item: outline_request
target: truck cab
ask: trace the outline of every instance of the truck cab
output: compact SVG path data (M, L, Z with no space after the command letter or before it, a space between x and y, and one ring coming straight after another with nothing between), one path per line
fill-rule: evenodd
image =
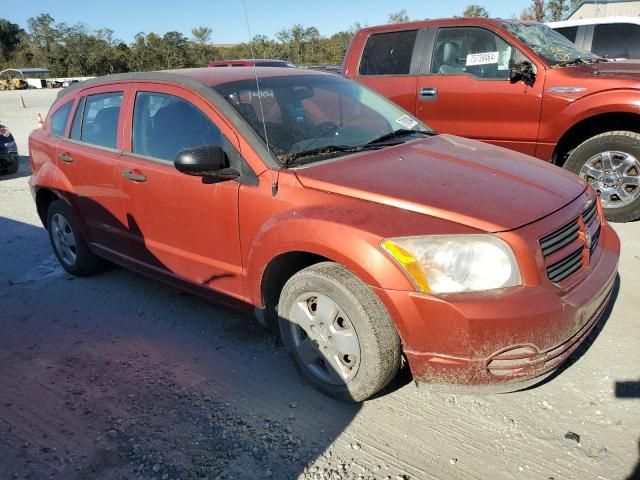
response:
M455 18L364 28L356 33L348 50L343 65L343 74L378 91L438 131L476 139L531 155L571 170L593 185L600 195L607 218L616 221L630 221L640 218L640 64L612 62L577 47L563 36L542 24L515 20Z

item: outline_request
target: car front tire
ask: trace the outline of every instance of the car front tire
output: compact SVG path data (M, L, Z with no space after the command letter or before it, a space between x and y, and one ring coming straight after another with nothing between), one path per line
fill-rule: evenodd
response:
M612 131L597 135L580 144L569 156L564 166L591 184L600 194L605 217L612 222L629 222L640 218L640 134L628 131Z
M302 375L316 388L326 394L343 401L358 402L366 400L386 386L398 372L401 362L401 343L398 333L383 304L367 285L341 266L332 262L323 262L304 269L292 276L283 287L278 307L279 325L282 341Z

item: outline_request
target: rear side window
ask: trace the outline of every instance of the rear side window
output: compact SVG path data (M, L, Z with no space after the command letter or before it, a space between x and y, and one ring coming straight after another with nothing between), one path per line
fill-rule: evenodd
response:
M417 30L406 30L408 31L391 32L371 35L367 41L363 53L359 69L360 75L405 75L410 73L411 60L416 39Z
M574 26L570 27L567 27L555 28L556 31L561 34L570 41L575 43L577 35L578 27L579 26Z
M84 142L94 145L110 148L116 148L117 140L117 130L118 122L123 96L123 92L111 92L87 96L86 98L82 120L80 139Z
M603 24L595 25L592 43L592 52L598 55L614 59L616 58L631 59L640 58L640 25L619 23L612 24Z
M64 135L69 116L73 103L74 102L70 101L57 110L52 116L50 122L50 130L53 135L60 136Z
M137 92L134 110L132 151L134 153L169 161L173 161L180 150L197 146L208 145L222 146L222 136L220 131L214 123L200 110L188 101L172 95L149 92Z

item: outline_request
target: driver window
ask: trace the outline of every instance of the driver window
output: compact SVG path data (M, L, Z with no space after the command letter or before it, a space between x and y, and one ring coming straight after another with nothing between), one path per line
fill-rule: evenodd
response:
M148 92L137 92L134 109L132 152L138 154L169 161L173 161L180 150L203 145L211 145L222 146L222 136L220 131L212 121L200 110L188 101L172 95Z
M474 27L464 27L462 28L443 28L438 31L437 38L435 43L430 74L453 75L469 74L476 77L486 79L509 79L509 62L513 56L514 48L497 35L486 29Z

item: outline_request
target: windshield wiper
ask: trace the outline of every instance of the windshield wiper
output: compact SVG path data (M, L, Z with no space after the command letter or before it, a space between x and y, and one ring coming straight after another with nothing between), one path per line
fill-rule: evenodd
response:
M398 138L409 135L416 134L422 134L428 136L435 135L435 132L418 130L399 129L376 138L366 143L365 145L373 145L382 143Z
M290 166L292 163L301 158L319 155L329 154L339 152L358 152L372 147L365 146L361 145L357 146L339 145L330 145L307 150L305 150L291 154L285 154L280 156L280 160L283 162L284 166Z
M573 59L559 62L555 65L561 67L579 64L590 64L604 62L608 62L608 60L604 58L600 57L578 57Z

